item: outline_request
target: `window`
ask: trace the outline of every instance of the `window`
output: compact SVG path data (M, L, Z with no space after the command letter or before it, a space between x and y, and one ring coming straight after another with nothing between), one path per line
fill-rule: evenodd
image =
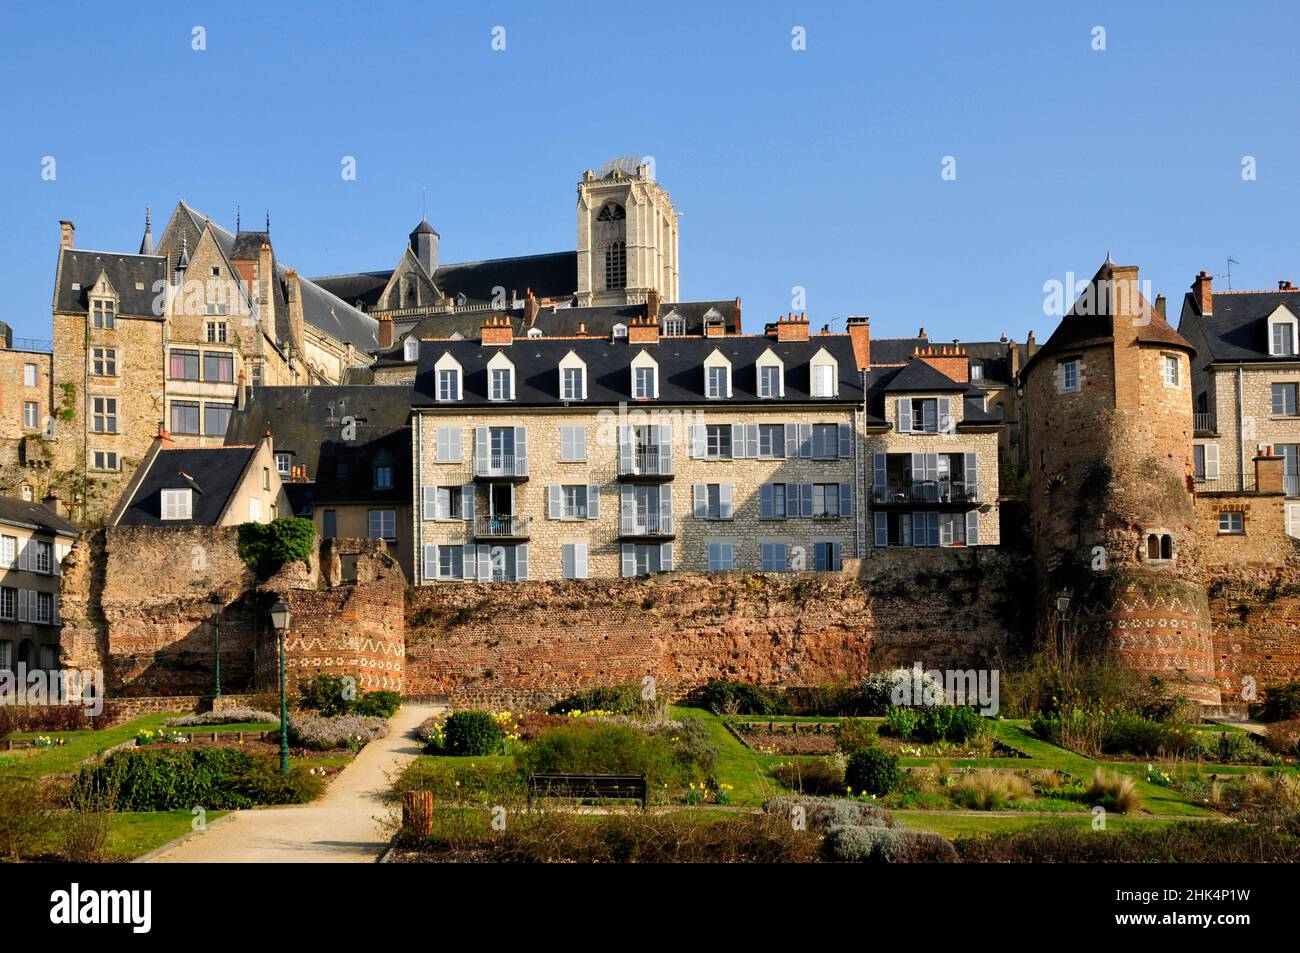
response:
M812 396L826 398L835 397L835 388L834 384L835 368L828 364L818 364L812 366L812 379L813 389Z
M724 543L709 542L707 546L707 567L709 571L731 571L734 567L734 544L728 542Z
M787 514L787 486L783 483L771 483L760 486L760 518L767 519L784 519ZM796 499L793 515L798 516L798 507Z
M94 451L92 455L93 464L93 468L97 470L105 470L116 471L118 468L118 453L111 451Z
M437 486L435 494L435 509L434 518L441 520L462 520L466 515L462 508L463 489L459 486Z
M812 457L818 459L831 459L839 456L839 424L813 424L812 429Z
M565 485L560 487L560 519L588 519L588 485Z
M561 440L560 458L561 462L585 461L587 457L586 444L586 427L581 425L571 426L567 425L560 428Z
M838 517L840 513L840 503L839 498L840 486L837 482L830 484L812 484L812 514L813 518L822 517Z
M701 519L732 519L734 486L730 484L695 484L693 488L693 517Z
M682 336L686 334L686 322L684 318L673 312L663 318L662 327L662 333L666 336Z
M332 509L323 510L323 538L330 539L337 538L338 529L337 520L337 511Z
M760 570L766 572L779 572L786 571L788 567L788 546L784 543L765 543L760 543Z
M438 426L435 433L435 454L436 462L443 463L460 463L463 459L461 428L449 426Z
M1223 511L1219 513L1219 534L1244 534L1244 513L1239 511Z
M656 369L652 366L633 367L633 391L632 396L637 399L650 399L656 396Z
M116 376L116 349L96 347L92 349L92 376Z
M721 399L729 396L729 368L725 366L713 366L706 368L706 396L711 399Z
M497 401L511 400L513 395L512 380L512 371L508 368L490 369L489 375L490 379L490 388L489 399Z
M899 398L897 406L897 429L901 432L926 433L948 433L951 428L951 398Z
M392 489L393 485L393 467L390 465L377 465L373 467L373 488L377 490L383 490Z
M106 397L92 397L92 431L99 433L117 433L117 399ZM197 417L195 422L197 427Z
M618 290L626 287L626 247L624 242L616 241L608 244L605 250L605 289L610 290Z
M249 521L261 524L263 517L262 499L255 497L249 499Z
M460 399L459 371L454 369L440 369L437 373L437 399L441 401L451 401Z
M815 571L832 572L838 572L842 569L841 552L841 544L837 542L817 542L814 546L814 567Z
M562 544L562 573L564 579L584 579L588 577L588 545L584 543Z
M1059 380L1059 388L1063 391L1076 391L1080 389L1079 378L1079 363L1077 358L1059 362L1058 366L1060 375Z
M1290 322L1277 322L1271 324L1271 354L1275 356L1289 356L1295 354L1295 325Z
M1271 385L1272 411L1272 416L1297 416L1298 393L1300 395L1300 384L1288 383L1275 383Z
M35 387L39 386L39 374L38 365L31 363L25 363L23 367L24 376L23 378L25 387Z
M13 619L16 612L16 589L4 586L0 591L0 618ZM3 640L0 644L0 669L8 669L10 664L9 652L11 648L11 643Z
M206 324L206 339L207 343L227 343L228 338L227 323L223 321L208 321Z
M451 545L437 546L437 579L464 579L464 552L461 546Z
M250 369L250 386L257 387L262 384L262 366L259 364L253 364Z
M285 452L278 452L275 454L276 472L282 476L287 476L291 475L292 469L292 454Z
M162 520L186 520L192 518L192 489L165 489L161 491L161 510L160 515Z
M628 332L627 325L620 323L615 323L612 328L612 337L615 339L626 339Z
M0 568L7 569L12 569L17 568L17 541L16 537L10 536L0 536Z
M233 403L207 402L204 405L204 433L213 436L224 436L226 432L233 410Z
M386 540L396 540L396 510L369 510L368 515L368 537L373 538L382 538Z
M53 620L53 594L46 592L34 592L36 598L33 608L33 621L40 624L51 624ZM46 646L42 646L42 656L41 663L43 668L53 668L52 659L46 657Z
M52 544L46 541L32 540L29 544L29 564L31 571L46 574L52 573Z
M673 551L671 543L655 544L635 544L625 543L621 549L622 572L623 577L640 576L659 571L673 571Z
M173 433L195 435L199 434L200 406L198 402L180 401L173 401L171 407L171 429Z
M705 426L705 459L729 459L732 455L732 429L730 425L724 424L720 425L713 424Z
M203 352L203 380L210 382L229 383L234 381L233 370L234 363L233 354L226 352Z
M173 348L170 353L170 377L174 379L195 381L199 380L199 352L196 350L178 349Z
M1166 387L1179 387L1179 365L1178 358L1170 355L1164 355L1162 361L1162 375L1164 383Z
M420 341L412 336L408 336L403 343L404 352L403 353L404 360L408 362L418 361Z
M769 459L783 458L785 454L785 427L781 424L759 424L758 429L758 457Z
M585 376L584 369L580 367L561 368L561 399L568 401L585 399Z
M103 299L92 302L92 311L93 327L97 329L113 329L115 325L115 305L112 300Z
M1217 444L1198 444L1193 447L1194 472L1196 481L1200 482L1219 479L1219 448Z
M23 401L23 422L24 428L34 430L40 428L40 407L39 402L33 401Z
M781 396L782 390L782 370L780 366L770 365L758 367L758 396L762 398L775 398Z
M980 364L971 364L969 370L970 381L980 381L984 379L983 366Z

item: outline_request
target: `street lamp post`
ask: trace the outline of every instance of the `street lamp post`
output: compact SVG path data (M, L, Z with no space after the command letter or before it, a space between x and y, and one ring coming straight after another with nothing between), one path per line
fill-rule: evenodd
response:
M1056 601L1056 606L1058 613L1058 635L1060 656L1063 674L1068 673L1067 627L1071 597L1069 590L1061 592Z
M221 661L220 638L220 626L222 611L222 601L219 594L215 593L210 598L212 619L214 627L215 640L214 655L214 699L221 699Z
M290 620L290 609L282 600L277 599L270 611L272 622L278 637L279 662L280 710L280 749L281 773L287 776L289 772L289 751L287 735L287 709L285 655L285 636Z

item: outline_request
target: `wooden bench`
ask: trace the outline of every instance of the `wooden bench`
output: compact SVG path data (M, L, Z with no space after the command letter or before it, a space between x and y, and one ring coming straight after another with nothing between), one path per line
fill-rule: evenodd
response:
M529 808L534 797L560 797L584 800L591 799L614 800L639 800L644 810L649 799L646 776L619 775L537 774L532 774L528 782Z

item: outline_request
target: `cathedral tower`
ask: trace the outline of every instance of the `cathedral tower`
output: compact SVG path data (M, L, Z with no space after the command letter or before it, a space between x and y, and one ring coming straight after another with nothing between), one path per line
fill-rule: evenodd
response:
M643 303L653 289L663 302L679 301L678 248L678 213L646 163L628 156L608 162L598 173L587 169L578 185L577 220L577 301L580 306Z
M1141 294L1137 267L1116 265L1108 259L1046 343L1029 361L1022 373L1031 487L1030 507L1038 566L1043 631L1057 623L1057 598L1070 595L1065 625L1073 643L1081 646L1102 640L1135 670L1161 676L1186 697L1208 704L1219 704L1206 592L1199 561L1191 477L1192 412L1190 362L1196 351Z

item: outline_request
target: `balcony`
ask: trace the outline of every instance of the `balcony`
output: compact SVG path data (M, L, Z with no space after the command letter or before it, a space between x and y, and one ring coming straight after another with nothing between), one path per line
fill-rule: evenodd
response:
M671 449L667 447L651 446L629 447L625 445L620 447L618 457L618 475L620 479L632 478L665 480L673 478L673 463Z
M530 532L531 517L509 515L477 516L474 522L474 534L476 538L525 540L529 538Z
M1235 476L1206 479L1200 475L1195 478L1195 493L1200 494L1228 494L1251 493L1255 492L1255 481L1253 473L1247 472L1244 483L1239 477Z
M514 481L526 481L528 477L528 462L526 456L509 453L493 453L484 455L475 455L473 459L473 475L475 479L504 479Z
M640 514L620 517L620 536L626 538L665 538L674 536L674 524L672 515L650 514Z
M1295 497L1300 496L1300 474L1286 473L1283 477L1284 496L1288 497Z
M978 484L958 481L941 481L872 488L872 500L874 504L885 506L891 505L934 504L971 504L979 502Z
M1215 415L1212 413L1194 413L1194 431L1196 435L1209 434L1213 434L1217 432L1216 428Z

